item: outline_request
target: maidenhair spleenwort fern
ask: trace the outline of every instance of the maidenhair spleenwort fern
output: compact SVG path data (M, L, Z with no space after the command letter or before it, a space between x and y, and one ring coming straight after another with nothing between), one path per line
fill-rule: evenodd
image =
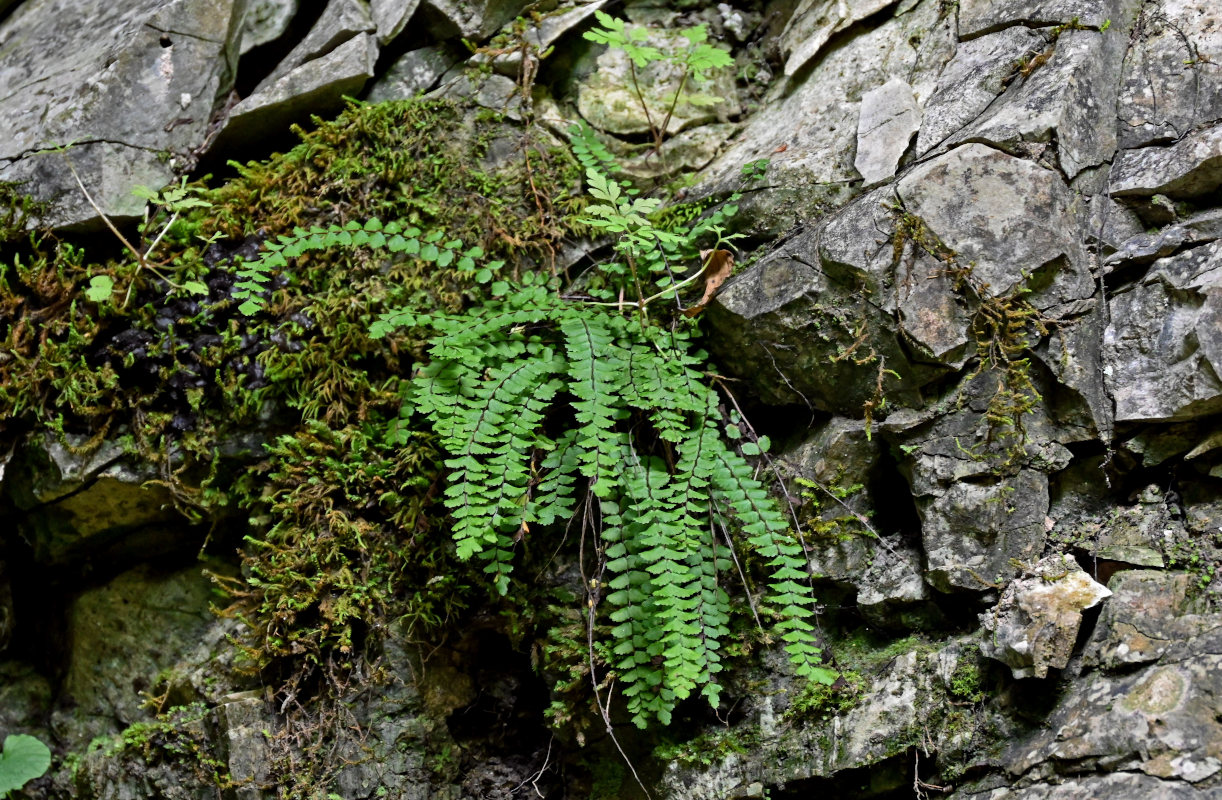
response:
M804 553L779 506L755 475L753 466L727 442L718 396L701 370L707 356L693 345L694 323L671 314L646 315L646 305L667 291L632 301L604 302L620 286L678 287L669 265L689 256L695 234L709 231L707 219L682 235L655 230L645 217L656 205L617 192L618 185L595 167L590 170L592 194L603 202L597 226L617 234L625 264L604 265L609 281L577 300L563 299L556 278L527 273L516 283L494 279L499 264L480 265L482 253L436 234L374 222L337 229L300 230L273 243L260 262L243 267L244 309L257 310L269 269L312 249L355 246L381 247L456 268L487 288L488 300L458 315L401 309L383 314L371 325L370 334L378 339L401 327L432 331L427 361L406 384L402 415L427 418L447 453L448 482L444 496L459 557L478 558L500 594L510 591L515 548L535 530L569 523L578 512L599 538L601 581L592 582L589 609L611 623L611 639L598 644L600 657L615 675L635 724L669 723L675 705L696 692L718 705L723 644L729 634L731 599L723 584L733 565L731 544L754 553L770 573L757 609L776 622L774 629L800 676L829 684L836 675L822 665Z

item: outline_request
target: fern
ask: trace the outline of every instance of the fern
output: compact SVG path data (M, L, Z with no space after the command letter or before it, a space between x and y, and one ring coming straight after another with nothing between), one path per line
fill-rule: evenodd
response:
M651 303L673 299L705 269L679 281L672 265L694 262L701 243L711 239L714 249L733 238L723 231L733 207L715 211L683 229L665 230L651 222L660 201L632 195L593 154L587 173L593 203L584 221L613 235L621 261L604 264L599 279L586 283L586 298L562 299L558 279L527 273L517 282L493 280L501 264L482 264L483 252L438 233L376 220L334 228L299 229L270 243L262 256L241 266L237 287L247 314L264 307L270 275L307 252L335 247L382 249L457 270L486 287L486 300L456 315L400 308L381 314L369 327L376 339L404 327L431 332L424 362L405 383L402 417L421 416L430 423L447 455L448 479L443 498L451 519L450 535L460 559L480 558L496 592L509 593L516 549L533 535L532 527L562 525L579 512L596 522L605 574L589 612L610 622L610 640L598 643L598 655L620 685L634 723L669 722L676 705L698 693L716 707L732 605L722 577L733 566L728 547L716 534L723 519L742 534L737 546L754 553L770 572L762 604L799 675L827 684L835 677L821 662L804 552L749 461L722 438L725 427L717 394L701 370L706 356L695 346L693 323L668 313L646 316Z

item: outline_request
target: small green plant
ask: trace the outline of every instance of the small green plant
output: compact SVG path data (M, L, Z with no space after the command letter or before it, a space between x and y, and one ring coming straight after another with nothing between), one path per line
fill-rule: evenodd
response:
M3 749L0 753L0 797L9 797L11 793L20 789L30 781L43 776L49 770L51 759L50 749L36 737L19 734L6 736Z
M629 59L632 88L649 127L656 152L660 150L675 111L681 100L693 106L714 105L722 101L720 97L688 90L689 83L698 85L707 82L713 70L734 65L733 59L729 53L709 43L707 30L703 24L679 30L679 35L687 41L687 46L677 52L667 53L647 43L651 34L647 28L629 25L623 20L615 18L601 11L595 11L598 21L603 27L588 31L583 35L586 39L622 50ZM665 105L665 111L651 108L642 91L638 71L656 62L667 62L680 70L679 83L673 95ZM660 114L661 122L655 120Z

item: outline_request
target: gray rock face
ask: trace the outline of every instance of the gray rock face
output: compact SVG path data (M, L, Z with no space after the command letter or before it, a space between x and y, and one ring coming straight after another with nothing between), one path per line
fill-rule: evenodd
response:
M160 672L177 666L181 662L205 663L209 656L206 632L215 621L211 611L212 583L196 566L172 573L159 573L144 566L123 574L105 585L82 593L73 604L70 616L71 634L75 645L62 690L86 713L78 714L65 710L57 713L58 721L76 747L84 744L93 736L113 734L127 725L146 718L141 691L153 688Z
M1191 613L1188 597L1192 577L1185 573L1171 573L1155 570L1131 570L1117 573L1108 584L1113 596L1106 605L1084 654L1084 664L1110 670L1123 670L1132 665L1151 663L1168 656L1167 661L1177 661L1186 649L1199 647L1202 639L1219 644L1222 639L1217 616Z
M979 647L982 654L1007 664L1015 678L1046 677L1050 668L1063 669L1069 662L1082 620L1082 612L1095 606L1113 593L1093 580L1070 557L1057 555L1046 558L1031 566L1030 571L1007 586L997 606L981 615L982 630Z
M455 49L442 45L435 45L410 51L396 60L370 87L367 100L374 103L392 100L408 99L423 91L427 91L437 84L444 74L462 60L462 54Z
M1109 304L1111 321L1104 335L1105 380L1115 402L1117 421L1158 420L1178 421L1204 416L1222 409L1222 384L1218 377L1222 362L1222 295L1217 291L1222 284L1222 244L1214 242L1156 262L1149 275L1138 285L1115 296Z
M1131 20L1140 4L1131 0L1038 0L1032 3L1021 0L962 0L959 6L959 30L962 37L969 38L1004 27L1018 24L1049 25L1065 24L1075 20L1085 28L1099 29L1109 20L1113 25Z
M939 76L936 89L927 102L916 151L923 154L978 117L1003 92L1022 58L1032 58L1041 52L1046 42L1042 34L1022 26L1015 26L962 43L954 52L954 56Z
M1015 573L1014 561L1029 562L1043 550L1048 500L1047 476L1033 470L1022 470L1016 477L989 484L953 483L942 495L918 504L922 519L922 533L926 558L926 580L937 589L946 592L956 589L983 592L996 588L996 582Z
M1082 170L1102 163L1110 158L1116 147L1115 113L1117 92L1115 77L1125 53L1126 40L1123 30L1110 30L1104 33L1075 30L1062 33L1055 41L1036 49L1036 54L1024 53L1033 66L1037 59L1048 59L1025 78L1015 74L1009 90L974 123L957 136L959 140L986 141L1009 152L1019 153L1025 145L1056 142L1058 161L1066 176L1072 179Z
M514 19L527 4L522 0L424 0L423 5L433 16L436 21L432 26L434 32L442 39L456 35L475 41L486 39L506 23Z
M1196 127L1222 118L1222 71L1213 66L1222 52L1222 15L1215 4L1204 0L1163 0L1144 6L1135 31L1135 40L1125 59L1118 110L1120 147L1131 148L1178 139Z
M322 14L307 34L259 85L251 97L267 92L289 73L309 62L325 58L345 44L366 34L374 33L377 29L368 4L363 0L329 0Z
M908 147L912 137L920 127L921 114L909 84L900 78L893 78L882 86L866 93L863 97L857 135L857 153L854 164L868 186L893 177L900 159Z
M1214 192L1222 185L1222 125L1190 134L1174 144L1167 146L1153 146L1121 152L1112 172L1110 189L1114 197L1149 197L1158 193L1177 199L1195 198Z
M36 198L56 201L46 222L54 227L96 223L96 216L62 163L65 156L71 160L102 211L124 220L142 211L145 202L129 195L136 182L161 187L173 176L173 161L190 161L192 151L202 145L218 102L232 84L242 16L240 3L230 0L146 0L132 4L99 4L83 18L77 5L63 0L32 0L19 6L0 26L0 85L5 87L0 116L0 180L25 181ZM64 154L46 152L47 147L68 147ZM74 24L48 24L48 20L68 20Z
M27 512L21 531L39 562L61 564L110 553L157 555L173 549L172 539L159 526L181 519L174 508L172 494L163 486L145 484L157 474L151 469L133 465L117 442L106 442L93 451L77 452L72 447L85 447L84 438L70 438L63 443L50 433L32 441L21 455L21 467L17 478L9 483L8 490L16 505Z
M299 0L247 0L245 16L244 15L240 52L244 54L255 47L274 41L285 33L298 10Z
M786 57L784 70L785 76L793 76L808 62L815 57L834 34L871 15L893 4L897 0L866 0L862 2L847 3L842 0L802 0L793 13L781 36L781 48Z
M236 105L231 112L222 135L227 142L247 141L270 130L283 129L290 123L305 119L311 111L336 110L342 107L343 97L357 95L374 73L373 69L378 54L376 37L368 33L360 33L322 56L306 62L283 75Z
M996 296L1007 294L1025 282L1025 276L1047 265L1063 277L1064 286L1056 300L1079 299L1089 295L1092 287L1082 268L1083 256L1073 228L1062 223L1049 225L1048 220L1073 221L1075 215L1073 197L1056 172L979 144L968 144L915 167L901 178L896 188L906 210L917 217L966 264L972 264L973 274Z
M1191 785L1182 781L1166 781L1146 775L1127 773L1117 773L1108 775L1066 779L1050 784L1037 784L1019 788L998 788L980 792L970 791L958 792L950 796L952 800L1096 800L1100 798L1155 800L1205 800L1213 795L1209 790L1197 790Z

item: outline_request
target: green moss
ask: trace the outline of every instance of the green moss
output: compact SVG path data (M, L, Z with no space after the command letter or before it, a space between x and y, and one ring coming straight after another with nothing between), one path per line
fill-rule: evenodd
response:
M857 673L850 670L842 670L836 683L829 685L810 681L791 702L787 715L793 718L820 720L828 719L852 708L859 702L866 687L866 681Z

